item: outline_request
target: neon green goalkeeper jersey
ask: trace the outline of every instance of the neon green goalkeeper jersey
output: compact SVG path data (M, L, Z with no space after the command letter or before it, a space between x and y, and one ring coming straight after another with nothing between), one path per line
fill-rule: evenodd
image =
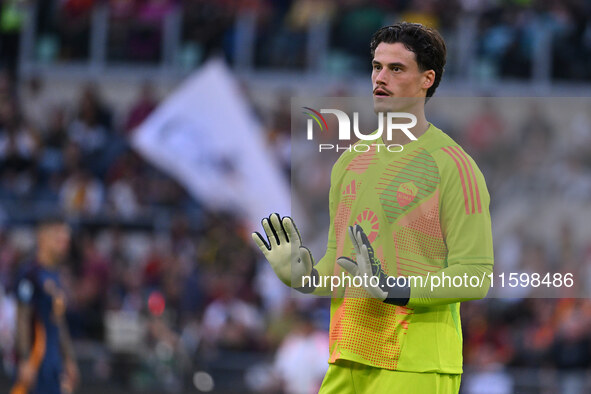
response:
M337 257L346 256L355 260L355 254L347 234L347 227L359 223L367 235L384 270L390 276L464 276L481 278L481 286L466 293L449 286L434 288L412 285L408 306L395 306L369 297L363 288L351 286L340 290L339 296L332 298L330 332L330 363L343 359L385 369L417 372L462 373L462 336L459 309L460 301L485 297L490 282L488 275L492 272L493 252L489 203L490 199L483 176L473 159L452 139L430 123L428 130L416 140L405 145L402 152L390 152L382 145L379 150L375 145L367 152L345 151L334 165L331 176L330 205L330 225L327 253L316 267L320 275L342 275L342 268L336 262ZM380 138L373 144L384 144Z

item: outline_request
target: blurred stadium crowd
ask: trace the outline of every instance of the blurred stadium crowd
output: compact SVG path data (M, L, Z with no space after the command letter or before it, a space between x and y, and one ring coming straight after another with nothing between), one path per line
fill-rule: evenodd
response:
M192 200L176 182L161 173L134 153L128 145L129 134L155 107L159 100L148 83L138 87L140 98L123 113L118 113L101 98L98 85L82 85L76 103L46 102L42 80L34 78L17 88L4 73L0 78L0 202L3 208L3 223L0 232L0 277L3 299L0 315L2 326L0 335L5 374L10 374L14 366L15 302L12 294L14 277L20 266L34 257L34 219L56 210L66 212L74 229L72 249L62 273L68 299L68 322L81 359L83 377L87 384L113 384L117 387L176 392L192 385L193 373L199 367L212 372L217 388L244 386L242 375L251 364L265 365L288 335L312 339L310 351L303 355L306 364L315 366L312 385L322 378L327 358L327 334L320 335L311 320L319 314L326 329L328 312L306 313L298 308L251 245L250 236L238 219L228 214L209 212ZM300 365L288 351L282 362L278 357L274 367L279 371ZM262 379L255 373L250 388L276 387L280 380ZM327 306L326 300L307 300L306 309L322 304ZM128 349L136 341L139 347Z
M0 346L5 377L13 371L15 305L11 286L16 270L34 251L34 219L57 208L68 212L75 234L71 254L62 271L68 297L68 321L80 360L84 386L178 393L196 388L223 390L313 392L323 377L327 358L328 300L291 297L256 251L242 223L233 215L209 211L189 196L176 182L150 165L131 150L127 141L134 128L157 106L161 98L150 83L137 84L137 99L124 109L102 98L100 82L81 85L75 102L48 101L42 77L23 78L18 84L10 73L0 74L0 277ZM39 2L36 25L40 39L37 56L56 59L86 58L94 3L110 5L109 59L124 62L153 62L160 58L163 19L174 7L182 6L184 55L198 62L221 49L231 63L235 60L234 40L237 15L253 11L258 15L254 65L258 69L304 68L307 27L316 21L327 21L331 32L329 60L333 69L366 70L368 37L386 22L401 19L417 21L441 29L452 48L460 38L450 33L474 16L477 28L475 60L481 73L520 78L530 77L536 35L543 29L552 33L552 75L553 79L591 80L591 4L587 1L432 1L286 0L278 1L67 0ZM552 392L581 393L591 389L591 302L587 299L515 299L466 302L462 307L465 348L465 393ZM534 109L527 125L507 133L496 120L493 107L487 107L467 128L451 132L483 168L493 201L493 222L504 197L518 192L532 199L547 193L558 193L585 210L591 190L591 124L588 118L577 125L576 154L548 153L560 138ZM569 223L558 223L552 231L557 241L549 246L530 236L526 221L495 244L498 263L547 269L565 264L584 278L591 263L591 242L577 242ZM278 91L276 97L275 107L253 108L265 126L269 146L289 169L290 105ZM0 18L2 62L15 71L22 21L9 7L19 1L4 1Z
M302 385L302 376L313 377L312 386L322 378L326 359L327 299L293 299L252 246L241 221L231 215L211 212L194 202L175 181L159 172L129 149L127 139L135 126L160 102L149 83L138 86L139 99L128 108L117 110L102 99L98 85L81 85L79 99L69 104L44 102L43 81L34 77L16 88L6 76L0 78L0 158L1 162L0 197L3 207L28 207L28 213L5 211L0 238L0 278L5 296L0 310L1 338L5 373L10 373L14 330L15 303L9 292L17 267L32 256L34 244L32 222L51 209L68 211L75 233L71 256L62 269L69 299L68 321L79 349L85 381L145 389L160 385L161 389L174 392L191 384L192 373L200 368L211 373L219 389L224 383L248 385L251 390L271 390L280 381ZM591 366L591 302L587 299L519 299L466 302L462 308L465 343L466 382L492 371L527 387L529 377L509 375L506 368L550 368L553 372L570 371L583 383L586 369ZM509 133L494 115L494 106L489 105L462 130L451 132L479 162L488 178L493 201L492 214L514 193L534 198L537 193L567 195L572 204L586 204L591 176L589 144L579 143L581 150L571 157L544 155L559 137L550 126L542 126L543 116L534 117L516 133ZM557 244L545 245L530 237L526 222L496 243L497 264L530 267L538 273L564 263L583 278L591 261L591 244L577 244L567 223L556 227ZM276 108L259 108L270 148L289 166L288 141L291 126L286 104L278 99ZM546 174L548 160L561 167L543 184L531 180ZM591 128L588 123L582 139L589 139ZM162 209L170 213L159 221L158 216ZM126 328L116 322L137 322ZM138 343L138 348L129 349L129 343ZM268 379L274 369L277 380ZM527 143L517 144L513 139L523 139ZM545 374L546 384L554 376ZM525 145L520 153L511 150Z
M36 4L34 27L38 38L33 55L41 63L82 60L94 56L90 40L102 41L92 37L93 29L106 28L106 60L117 63L156 63L164 56L167 40L178 46L178 61L188 67L198 63L213 53L222 51L230 63L244 65L238 57L251 50L252 56L248 66L276 70L285 68L302 70L314 62L321 62L321 68L333 72L353 72L366 69L368 63L367 38L382 25L398 20L414 21L439 29L444 36L453 56L447 66L447 75L484 78L522 78L539 77L534 70L537 66L549 70L551 78L573 80L591 80L591 36L588 24L591 8L589 1L579 0L455 0L397 1L375 0L47 0L8 0L3 2L0 30L3 58L11 59L9 67L16 67L20 41L25 22L22 6ZM101 6L108 11L102 14L96 12ZM253 35L245 41L240 35ZM108 15L101 24L101 15Z

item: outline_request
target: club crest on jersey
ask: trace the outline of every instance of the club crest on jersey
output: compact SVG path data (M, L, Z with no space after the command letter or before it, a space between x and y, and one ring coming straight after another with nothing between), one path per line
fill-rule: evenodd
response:
M415 198L417 194L418 189L416 185L411 181L404 183L400 184L397 193L397 201L400 207L404 207L410 204Z

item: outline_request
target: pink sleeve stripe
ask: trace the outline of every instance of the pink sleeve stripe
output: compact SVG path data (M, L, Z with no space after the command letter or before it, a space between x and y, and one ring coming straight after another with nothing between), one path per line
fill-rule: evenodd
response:
M459 172L460 177L464 195L464 198L466 214L469 215L469 208L468 197L463 172L461 165L456 158L450 151L445 148L441 149L450 156L454 161L455 162Z
M449 147L450 149L456 156L461 162L464 168L468 182L470 192L471 208L472 206L471 213L475 213L475 199L474 192L472 184L472 179L470 175L470 172L466 163L464 159L459 152L460 151L459 147Z
M479 190L475 175L474 170L471 163L466 154L464 151L460 150L460 152L466 159L470 167L471 174L474 181L476 192L478 211L478 213L482 213L481 199L480 198Z

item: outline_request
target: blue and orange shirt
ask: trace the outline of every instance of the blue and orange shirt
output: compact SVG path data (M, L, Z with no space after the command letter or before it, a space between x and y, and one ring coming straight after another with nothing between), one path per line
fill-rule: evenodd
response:
M25 265L16 282L16 295L19 303L28 305L32 308L31 331L31 350L28 360L37 372L37 378L36 387L19 389L19 381L15 385L12 392L29 392L60 393L60 376L62 372L62 356L60 344L60 337L58 319L62 319L65 312L65 295L61 285L57 270L47 269L36 262L32 262Z

